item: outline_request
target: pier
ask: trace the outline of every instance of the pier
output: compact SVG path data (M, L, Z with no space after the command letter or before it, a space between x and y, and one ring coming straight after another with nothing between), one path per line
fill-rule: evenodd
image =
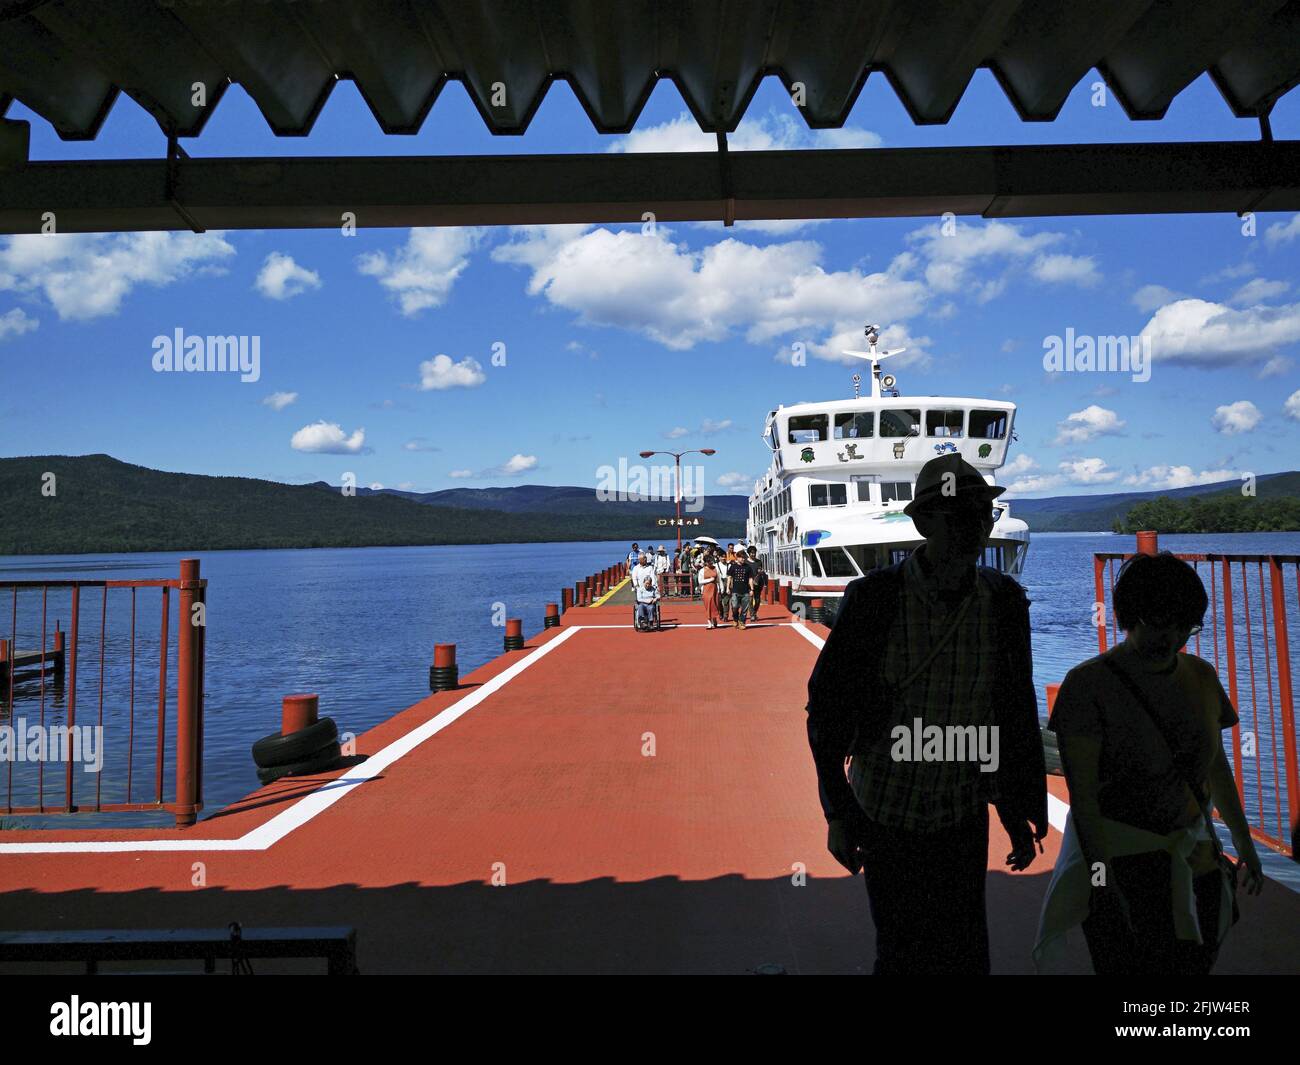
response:
M869 971L874 947L866 891L829 856L805 734L805 681L828 630L767 602L746 631L705 629L702 604L666 598L661 633L636 633L620 581L603 579L605 604L564 610L560 623L526 635L523 648L506 652L356 739L362 763L320 776L281 779L187 828L155 829L12 830L0 833L0 888L7 931L224 927L343 926L355 928L357 965L362 973L635 972L745 973L859 973ZM1024 874L1005 871L1009 842L994 818L989 849L988 903L994 973L1025 973L1069 798L1062 778L1052 777L1047 849ZM1259 899L1241 895L1242 920L1228 938L1217 973L1294 972L1295 954L1281 930L1300 926L1300 895L1272 881ZM319 963L265 961L256 971L323 971ZM1080 939L1077 968L1088 971ZM0 972L33 971L10 962Z

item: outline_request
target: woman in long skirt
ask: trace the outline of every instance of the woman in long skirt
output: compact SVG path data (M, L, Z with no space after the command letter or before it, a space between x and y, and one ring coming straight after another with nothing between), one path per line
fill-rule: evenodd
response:
M708 556L699 572L699 579L703 601L705 606L707 627L713 629L718 627L720 615L717 591L718 573L714 565L712 556Z

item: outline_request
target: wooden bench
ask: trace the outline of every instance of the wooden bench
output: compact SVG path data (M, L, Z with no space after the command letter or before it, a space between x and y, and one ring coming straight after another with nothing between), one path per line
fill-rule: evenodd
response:
M287 927L241 928L235 924L224 929L140 929L112 930L0 931L0 962L85 962L87 975L97 973L100 962L159 960L203 960L205 973L214 973L217 959L231 959L233 966L256 959L279 958L325 958L328 975L356 975L354 927Z

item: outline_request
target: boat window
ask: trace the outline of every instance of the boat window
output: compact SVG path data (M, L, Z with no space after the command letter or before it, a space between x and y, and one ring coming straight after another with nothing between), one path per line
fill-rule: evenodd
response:
M871 498L870 487L875 479L875 475L852 475L850 481L856 485L855 492L855 497L858 502L870 502Z
M869 438L874 435L874 412L855 412L837 413L834 417L834 439L844 439Z
M920 435L920 409L886 409L880 411L880 436L886 438L906 437Z
M857 544L847 546L845 549L861 571L864 574L885 564L882 560L881 553L882 549L873 545Z
M815 415L793 416L789 419L788 430L788 437L789 443L800 444L824 441L828 439L828 414L817 414Z
M994 410L971 410L970 415L970 437L977 439L1004 439L1007 434L1009 412Z
M959 409L955 410L930 410L926 412L926 419L927 435L933 437L945 437L960 438L963 434L963 427L964 411Z
M838 506L847 504L847 486L843 483L832 483L830 484L812 484L809 486L810 506Z
M822 576L816 554L813 549L805 548L803 551L804 564L806 576Z
M912 486L910 482L881 482L881 502L902 501L910 501L912 497Z
M848 555L840 547L829 547L816 549L821 559L824 575L828 577L854 577L859 575Z

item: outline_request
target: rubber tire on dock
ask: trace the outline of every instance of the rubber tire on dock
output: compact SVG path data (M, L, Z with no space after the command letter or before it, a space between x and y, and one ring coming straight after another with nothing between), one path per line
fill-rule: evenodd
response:
M339 735L333 718L325 717L313 724L287 735L271 734L255 742L252 748L253 759L258 768L271 768L295 764L311 758L325 746L337 741Z
M341 752L337 739L323 747L310 757L298 763L271 767L258 767L257 774L259 781L264 785L286 776L303 776L327 771L335 767L341 758Z
M1042 728L1043 744L1047 775L1064 776L1059 749L1057 733Z

